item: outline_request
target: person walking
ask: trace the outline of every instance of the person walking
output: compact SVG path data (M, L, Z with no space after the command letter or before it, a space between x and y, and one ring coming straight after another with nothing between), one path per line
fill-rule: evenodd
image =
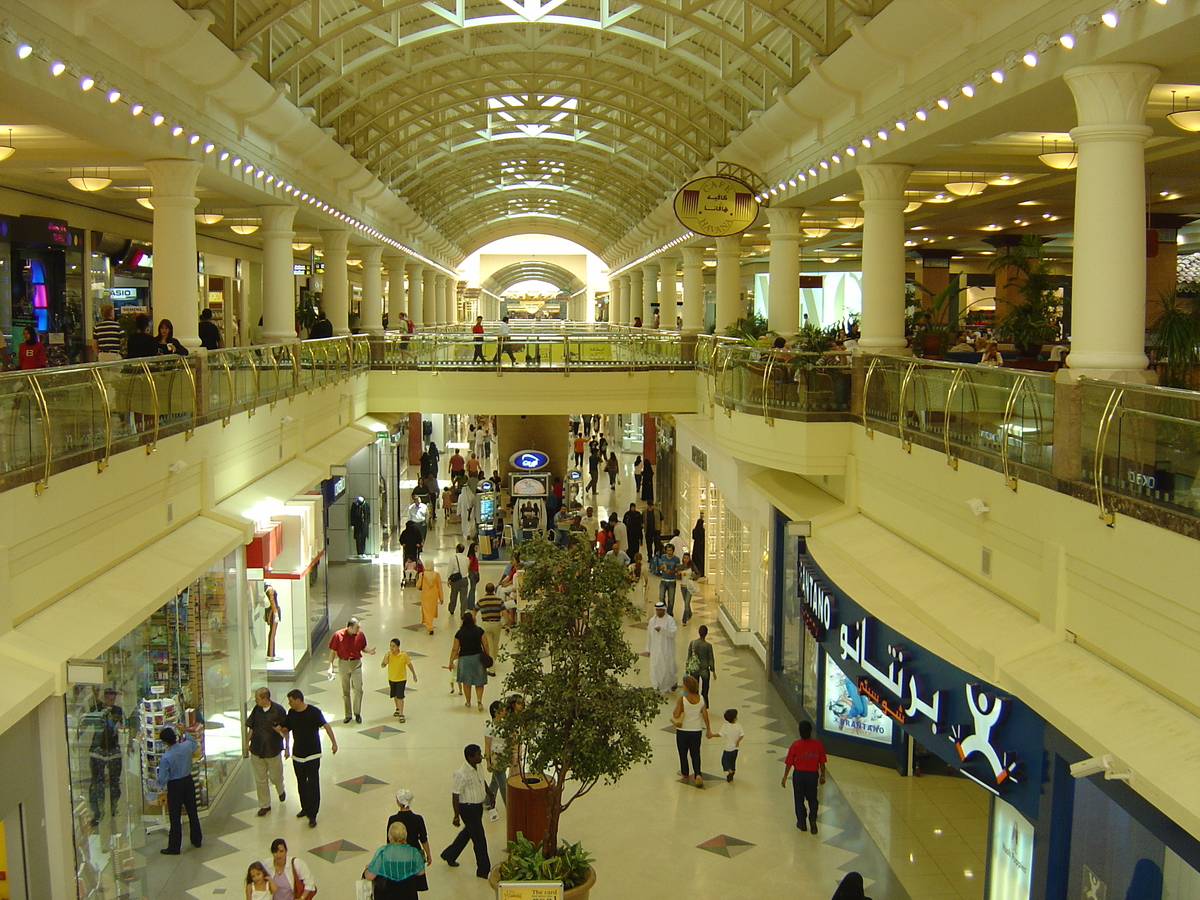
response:
M696 524L692 530L692 544L691 553L697 572L697 577L703 577L705 573L704 567L706 534L703 517L698 517Z
M411 502L407 510L408 521L414 524L419 532L421 544L427 539L427 521L429 513L428 503L414 490Z
M181 851L182 833L181 813L186 810L189 822L189 835L191 843L195 848L201 848L203 839L197 808L196 785L191 771L193 755L198 751L198 745L191 735L185 732L181 741L177 739L174 728L168 726L160 730L159 738L167 748L158 761L156 780L161 796L164 792L169 821L168 845L159 852L164 855L179 855Z
M679 588L683 598L683 612L681 624L686 626L693 615L691 604L692 597L698 592L698 585L696 580L699 576L695 562L689 553L683 552L678 572L679 582Z
M632 469L635 485L635 496L640 495L642 475L644 466L641 454L636 456Z
M820 741L812 738L812 723L801 720L798 725L799 739L792 743L784 761L785 769L781 785L786 787L789 771L793 778L794 805L797 829L817 834L818 786L826 782L826 753Z
M448 609L449 615L454 615L460 599L462 603L462 610L467 611L467 602L470 562L465 552L465 546L461 543L457 543L449 564L449 573L447 577L450 587L450 600Z
M477 588L480 578L480 565L478 555L478 543L471 543L467 550L467 557L469 565L468 578L468 590L464 608L473 610L477 609L477 600L476 596Z
M707 706L697 690L698 685L696 677L689 675L683 678L684 693L679 698L672 716L672 721L676 728L676 742L680 765L679 774L685 783L691 783L700 788L704 788L700 760L700 749L703 735L712 736ZM689 756L693 774L689 775Z
M489 706L490 719L483 727L484 743L483 747L486 767L491 776L489 784L493 792L488 808L490 821L497 821L499 816L496 810L496 800L497 796L507 804L507 782L511 761L511 754L504 739L498 732L498 721L506 715L509 707L503 700L495 700Z
M605 464L605 471L608 476L609 482L610 490L615 490L617 483L617 479L619 472L619 462L616 453L612 452L609 456Z
M249 756L254 777L259 808L257 816L264 816L271 811L270 785L274 784L280 803L286 798L281 755L284 750L284 741L275 726L282 725L286 717L286 712L282 706L271 699L270 689L261 686L255 692L255 704L246 719L246 750Z
M285 756L290 751L301 807L295 818L308 818L310 828L316 826L321 800L319 777L322 749L319 730L324 729L329 739L332 754L338 753L338 744L333 731L318 707L306 703L303 693L298 689L294 689L287 694L289 709L282 724L274 727L285 739Z
M668 615L673 616L680 559L674 555L674 544L668 543L665 548L665 553L658 558L657 562L660 576L659 593L659 599L666 602Z
M420 599L422 614L422 622L430 636L434 634L434 620L438 617L439 607L445 600L442 578L431 564L419 574L415 585L420 591Z
M666 604L661 600L656 603L654 612L647 625L647 635L646 650L649 655L651 686L660 693L665 694L675 689L678 683L676 677L675 644L676 623L667 613Z
M497 349L494 361L499 365L502 352L507 354L511 362L515 364L516 360L513 352L511 338L511 329L508 316L503 316L498 330L497 343Z
M864 880L861 874L855 871L847 873L840 883L833 896L832 900L872 900L865 895Z
M501 636L503 632L503 602L497 594L494 583L486 583L483 596L478 599L477 609L479 624L484 632L492 656L495 657L499 652L501 644Z
M708 694L710 681L716 679L714 653L712 645L707 641L708 629L706 625L700 625L698 631L698 637L689 643L686 659L686 666L687 674L696 678L700 685L700 692L707 706L709 702Z
M118 694L115 688L110 686L104 689L102 701L97 705L93 697L91 708L82 715L77 731L77 738L85 728L91 728L92 734L89 750L90 782L88 796L89 807L92 815L91 826L98 827L101 818L107 789L111 815L115 817L118 813L121 792L123 764L122 731L128 728L123 708L115 704Z
M277 838L271 842L271 858L262 862L263 866L267 873L272 890L272 900L311 900L317 891L317 884L304 860L290 855L285 839Z
M465 706L469 708L471 704L471 686L475 687L477 709L483 711L482 697L487 683L487 670L482 661L483 654L491 655L491 650L483 629L475 623L473 614L465 611L462 616L462 624L454 637L448 668L453 673L457 673L457 681L465 700Z
M419 888L417 879L424 874L425 862L420 852L408 842L407 826L397 820L388 826L386 845L377 849L361 876L373 885L372 895L375 900L417 900Z
M630 503L629 508L622 518L627 531L627 551L631 558L636 558L643 544L643 515L637 508L636 503Z
M419 851L426 865L431 864L432 860L427 831L423 817L411 809L414 798L413 791L403 788L395 792L395 799L399 810L388 819L388 828L395 822L400 822L407 828L407 843ZM423 872L416 879L417 891L428 891L427 877Z
M213 320L213 314L211 309L207 308L201 311L198 326L198 336L202 347L213 352L221 348L221 336L220 329Z
M653 500L647 500L643 523L644 538L648 554L650 558L661 556L663 552L660 529L661 521Z
M647 457L643 462L643 468L641 490L641 497L648 505L654 502L654 469L650 460Z
M586 486L585 491L595 494L597 491L597 483L599 470L601 462L601 458L597 449L592 449L588 459L588 465L589 479Z
M460 866L457 860L469 840L473 845L476 862L476 876L485 879L489 876L491 866L482 819L484 802L494 802L494 795L478 768L484 757L481 748L475 744L469 744L464 749L465 763L455 772L452 789L453 827L463 827L452 843L440 853L440 857L451 867Z
M92 330L93 346L96 361L103 362L115 361L121 359L121 344L124 337L124 331L114 318L114 307L110 304L105 304L100 307L101 320L94 325Z
M44 368L47 364L45 345L40 342L37 331L33 328L26 326L23 330L23 340L18 347L18 353L19 369L28 370Z
M390 697L394 700L395 708L394 715L401 724L406 721L404 714L404 704L407 679L407 673L411 671L413 681L417 682L417 677L409 656L401 648L401 640L397 638L392 638L389 644L389 650L382 663L381 668L386 668L388 673L389 691Z
M477 316L474 324L471 329L473 334L473 355L472 362L486 363L483 351L484 335L483 316Z
M584 461L584 452L586 445L585 439L581 436L577 435L572 442L574 468L582 469Z
M344 706L344 723L350 723L352 716L358 724L362 723L361 711L363 691L362 682L362 653L375 654L375 648L368 649L366 637L361 630L360 619L351 616L345 628L334 633L329 642L329 673L331 678L336 671L340 681Z
M721 760L722 769L725 773L727 782L732 782L736 772L736 765L740 744L745 735L744 728L737 722L738 712L736 708L728 708L723 715L725 724L719 734L710 736L723 738L723 750Z

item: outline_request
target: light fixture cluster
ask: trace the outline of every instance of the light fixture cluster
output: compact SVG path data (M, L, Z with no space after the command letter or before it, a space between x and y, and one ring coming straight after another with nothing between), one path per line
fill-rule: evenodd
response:
M168 129L172 137L184 139L188 146L195 147L207 158L215 155L217 163L230 163L230 172L240 169L246 180L263 182L260 189L272 188L312 207L380 242L448 275L457 276L455 271L428 258L414 249L390 237L261 166L243 159L230 149L218 149L217 143L204 137L199 130L190 129L180 122L172 121ZM93 74L56 55L42 42L35 44L21 37L8 25L0 29L0 37L13 47L13 51L19 60L36 60L45 63L51 76L57 78L67 74L77 79L79 89L84 92L96 91L110 106L124 102L131 117L146 116L154 129L168 124L168 116L162 112L149 110L145 104L125 97L120 88L106 81L100 73ZM108 186L112 179L98 187L93 186L106 179L92 177L87 180L88 187L79 187L73 178L68 180L81 190L96 191ZM248 224L248 220L241 220L240 224Z
M778 196L841 163L843 155L854 158L860 150L869 150L878 142L886 142L892 131L906 132L914 124L926 122L936 110L948 111L955 94L967 99L973 98L989 83L1004 84L1010 72L1020 66L1035 68L1046 55L1056 49L1072 50L1083 33L1100 26L1117 28L1129 10L1150 0L1113 0L1094 14L1079 14L1055 36L1044 32L1029 46L1019 51L1011 51L995 66L978 68L971 77L950 87L943 93L935 95L926 103L912 108L881 127L866 130L863 134L797 169L795 173L757 195L759 202ZM1152 0L1155 4L1165 6L1171 0ZM1196 126L1200 130L1200 115Z

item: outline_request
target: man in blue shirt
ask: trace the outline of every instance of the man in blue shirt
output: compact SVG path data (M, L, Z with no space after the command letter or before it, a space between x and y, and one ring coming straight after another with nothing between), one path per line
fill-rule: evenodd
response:
M163 855L179 855L182 841L181 810L186 809L189 821L190 839L193 846L200 849L202 842L202 834L197 810L196 787L191 771L193 754L197 751L197 744L189 734L184 733L182 741L178 741L173 727L165 727L159 733L160 740L168 747L158 762L157 783L160 791L165 791L170 825L167 848L160 851Z
M667 602L667 616L673 616L673 606L675 601L677 578L681 559L675 556L673 544L668 543L665 547L666 554L659 558L660 576L660 595L659 600Z

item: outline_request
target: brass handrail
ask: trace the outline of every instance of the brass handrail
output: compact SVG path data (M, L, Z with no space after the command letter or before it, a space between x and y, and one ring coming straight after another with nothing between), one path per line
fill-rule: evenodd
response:
M1122 387L1113 389L1106 402L1097 431L1096 447L1093 468L1094 486L1097 504L1100 510L1100 518L1108 527L1115 526L1115 511L1106 507L1103 483L1103 465L1109 430L1120 409L1124 394L1126 389Z
M103 409L105 436L104 456L97 463L97 472L103 472L107 466L111 455L112 435L112 426L111 419L112 411L108 393L99 368L92 368L93 383L100 396Z
M248 418L253 418L259 401L259 389L260 383L258 367L254 360L255 352L253 348L246 348L246 357L251 367L253 375L254 391L254 401L249 405L248 414Z
M1001 425L1001 458L1002 472L1007 487L1015 493L1018 485L1018 479L1011 474L1008 448L1010 433L1010 426L1018 392L1024 388L1028 380L1026 376L1022 374L1017 377L1006 401L1003 419Z
M179 363L182 367L185 374L189 381L192 410L192 414L189 427L185 432L185 441L189 440L194 436L198 415L199 397L197 393L197 389L195 373L190 365L181 357L179 357Z
M720 389L723 380L728 371L729 363L733 355L732 353L727 353L724 358L721 364L721 370L715 385L716 389ZM732 417L732 408L723 402L723 409L727 417Z
M226 414L223 418L222 424L225 428L231 421L235 404L236 394L235 385L231 369L227 359L227 355L222 354L221 359L221 363L224 369L226 376L226 380L229 393L229 401Z
M873 439L875 430L869 427L867 413L869 389L875 370L879 362L879 357L872 357L864 377L862 392L862 417L864 433L867 437Z
M272 399L268 407L273 410L278 403L280 390L280 369L278 356L277 352L278 348L269 348L271 355L272 364L274 376L274 389Z
M762 401L763 415L765 423L771 426L774 426L774 419L768 415L768 388L771 383L771 374L776 361L774 352L768 352L767 364L764 369L762 392Z
M40 495L48 486L53 456L53 449L50 428L50 416L47 401L36 376L31 374L28 378L41 414L45 461L44 465L43 476L34 486L35 494Z
M954 397L961 383L966 368L957 368L948 389L944 408L943 431L943 445L947 458L948 465L957 470L958 466L958 458L952 453L949 428Z
M907 454L912 452L912 442L906 437L904 425L905 409L905 403L909 386L912 380L914 371L917 366L917 362L910 362L906 368L899 392L897 408L897 426L902 448Z
M146 449L147 456L156 450L160 424L160 406L157 385L148 363L143 361L140 366L146 377L150 390L153 408L153 434L151 442Z

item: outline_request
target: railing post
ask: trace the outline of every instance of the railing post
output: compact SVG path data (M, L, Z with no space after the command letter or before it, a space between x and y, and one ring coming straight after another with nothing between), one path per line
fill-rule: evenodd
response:
M1056 478L1073 482L1079 480L1082 472L1082 384L1077 381L1073 383L1056 382L1054 386L1054 406L1052 440L1052 456L1051 471Z

